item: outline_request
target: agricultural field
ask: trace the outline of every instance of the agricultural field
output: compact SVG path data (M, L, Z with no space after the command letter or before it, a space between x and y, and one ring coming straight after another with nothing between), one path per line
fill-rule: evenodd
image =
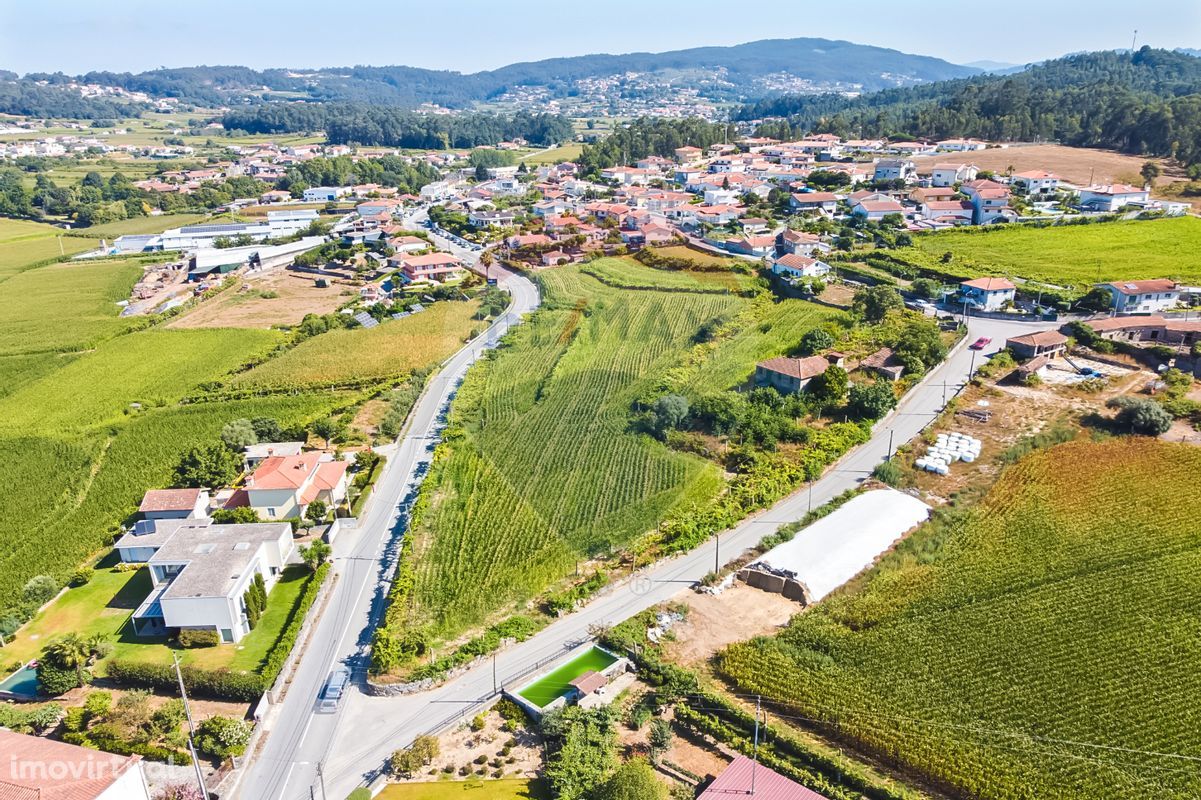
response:
M863 577L793 620L783 633L730 647L717 658L718 671L742 692L761 693L779 715L813 721L825 734L880 757L952 795L994 800L1026 798L1196 797L1201 789L1195 763L1201 756L1194 700L1201 688L1194 652L1201 611L1195 602L1195 576L1201 567L1201 539L1187 503L1201 465L1198 448L1146 439L1117 438L1099 442L1077 441L1036 452L1005 471L977 507L951 511L918 530Z
M39 263L46 263L64 256L95 249L99 243L98 239L87 237L73 237L63 236L64 230L48 224L19 220L0 218L0 282Z
M684 258L705 266L717 266L725 268L730 268L739 263L745 264L750 263L733 257L720 255L682 245L674 245L672 246L654 248L653 253L669 258Z
M373 328L340 329L307 340L285 353L238 376L232 385L249 387L323 385L401 377L414 370L434 366L457 351L475 330L482 330L486 323L473 319L479 306L477 302L444 301L435 303L422 312L399 320L388 320Z
M534 165L553 164L565 161L572 161L579 157L583 150L583 143L568 143L546 150L540 150L524 156L522 160Z
M1201 220L1194 217L1089 224L1041 228L1010 226L997 229L963 230L913 236L914 247L896 251L897 257L960 276L1002 275L1044 282L1058 286L1083 288L1092 283L1125 279L1173 278L1192 285L1201 282L1201 265L1194 256L1201 248ZM949 251L953 260L946 264L940 260Z
M1042 169L1054 172L1068 182L1079 186L1123 182L1141 185L1140 169L1147 160L1157 161L1169 175L1174 169L1169 162L1105 150L1050 144L1016 145L958 154L948 153L913 158L919 172L928 173L936 163L954 162L975 164L982 169L1002 173L1012 168L1014 172ZM1172 178L1167 175L1160 177L1160 183L1169 182Z
M453 409L448 445L425 484L433 503L417 529L412 562L417 574L410 619L447 635L477 623L505 605L532 597L571 571L578 560L620 546L655 526L670 510L712 497L722 483L717 467L691 455L671 451L628 428L632 402L657 383L683 357L703 322L736 309L748 301L734 296L658 291L613 290L571 266L542 274L546 307L510 334L510 344L468 375ZM649 281L660 271L643 268Z
M645 266L630 258L619 257L615 258L603 258L581 265L581 271L613 288L634 289L660 289L704 293L724 293L741 291L750 287L754 281L751 276L731 271L700 272L692 271L657 270L648 276Z
M122 235L150 234L157 233L173 228L199 224L210 219L210 215L195 213L181 213L179 214L164 214L152 216L135 217L81 229L78 231L92 238L101 237L111 240Z
M278 268L256 277L250 282L244 283L237 291L226 291L187 311L168 323L168 328L269 328L279 326L290 327L300 323L307 314L323 315L335 311L358 296L357 289L335 280L327 287L317 287L313 276Z

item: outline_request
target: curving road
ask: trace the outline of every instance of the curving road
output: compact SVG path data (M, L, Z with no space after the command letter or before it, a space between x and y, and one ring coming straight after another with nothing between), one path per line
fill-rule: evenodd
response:
M493 266L491 274L512 297L511 308L479 336L446 361L429 382L410 415L407 426L389 456L358 529L345 530L334 542L332 577L336 577L328 602L311 636L283 702L270 709L263 722L267 739L248 767L233 795L251 800L274 798L310 798L310 786L321 792L320 762L327 754L353 741L376 740L344 705L337 713L316 713L315 702L318 691L335 664L346 663L360 675L365 673L374 615L382 612L407 514L416 486L427 469L452 396L470 365L506 331L540 303L535 285L523 276ZM479 254L441 241L442 245L473 265ZM349 790L328 796L343 798Z

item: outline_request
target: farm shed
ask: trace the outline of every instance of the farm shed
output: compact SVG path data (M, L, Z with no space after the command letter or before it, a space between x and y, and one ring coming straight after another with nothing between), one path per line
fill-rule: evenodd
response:
M739 571L738 577L749 585L808 604L818 601L868 567L897 540L928 517L930 507L912 496L892 489L870 491L854 498L830 514L797 533L793 539L774 548Z

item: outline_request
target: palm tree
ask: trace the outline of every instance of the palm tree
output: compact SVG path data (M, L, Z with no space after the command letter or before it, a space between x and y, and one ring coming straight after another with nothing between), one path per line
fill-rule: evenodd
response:
M90 644L76 633L69 633L46 646L43 656L53 664L63 669L74 669L81 685L85 685L84 670L88 663L93 651Z

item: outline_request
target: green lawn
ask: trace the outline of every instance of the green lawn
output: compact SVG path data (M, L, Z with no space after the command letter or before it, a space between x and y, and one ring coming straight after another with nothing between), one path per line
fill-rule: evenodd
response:
M390 784L377 796L377 800L544 800L550 796L540 780L518 779L497 779L493 780L443 781L419 783Z
M718 671L745 693L762 695L781 714L814 721L824 732L942 788L947 796L1000 800L1035 797L1092 800L1138 796L1201 797L1201 752L1196 705L1201 688L1197 657L1201 615L1196 576L1201 570L1201 534L1196 521L1195 485L1201 470L1201 448L1146 439L1117 438L1100 443L1078 441L1036 453L1006 470L981 504L940 524L928 524L887 554L865 577L794 618L783 632L731 647L717 658Z
M194 213L192 214L183 213L179 214L166 214L155 216L136 217L87 228L80 229L80 232L92 237L103 237L110 240L123 235L159 233L168 229L199 224L209 219L211 215Z
M552 671L519 692L521 696L539 708L544 708L557 699L568 694L571 682L588 672L600 672L614 663L618 659L599 648L594 647Z
M1098 282L1172 277L1187 284L1201 283L1201 261L1196 256L1201 250L1201 219L1190 216L1160 220L1115 222L1040 228L1008 226L996 229L966 229L913 236L914 247L897 251L897 256L960 276L1003 275L1080 288ZM946 251L954 254L949 264L940 261Z
M583 143L570 143L542 151L538 151L527 155L522 159L528 163L536 165L547 164L553 164L565 161L573 161L579 157L583 150Z

